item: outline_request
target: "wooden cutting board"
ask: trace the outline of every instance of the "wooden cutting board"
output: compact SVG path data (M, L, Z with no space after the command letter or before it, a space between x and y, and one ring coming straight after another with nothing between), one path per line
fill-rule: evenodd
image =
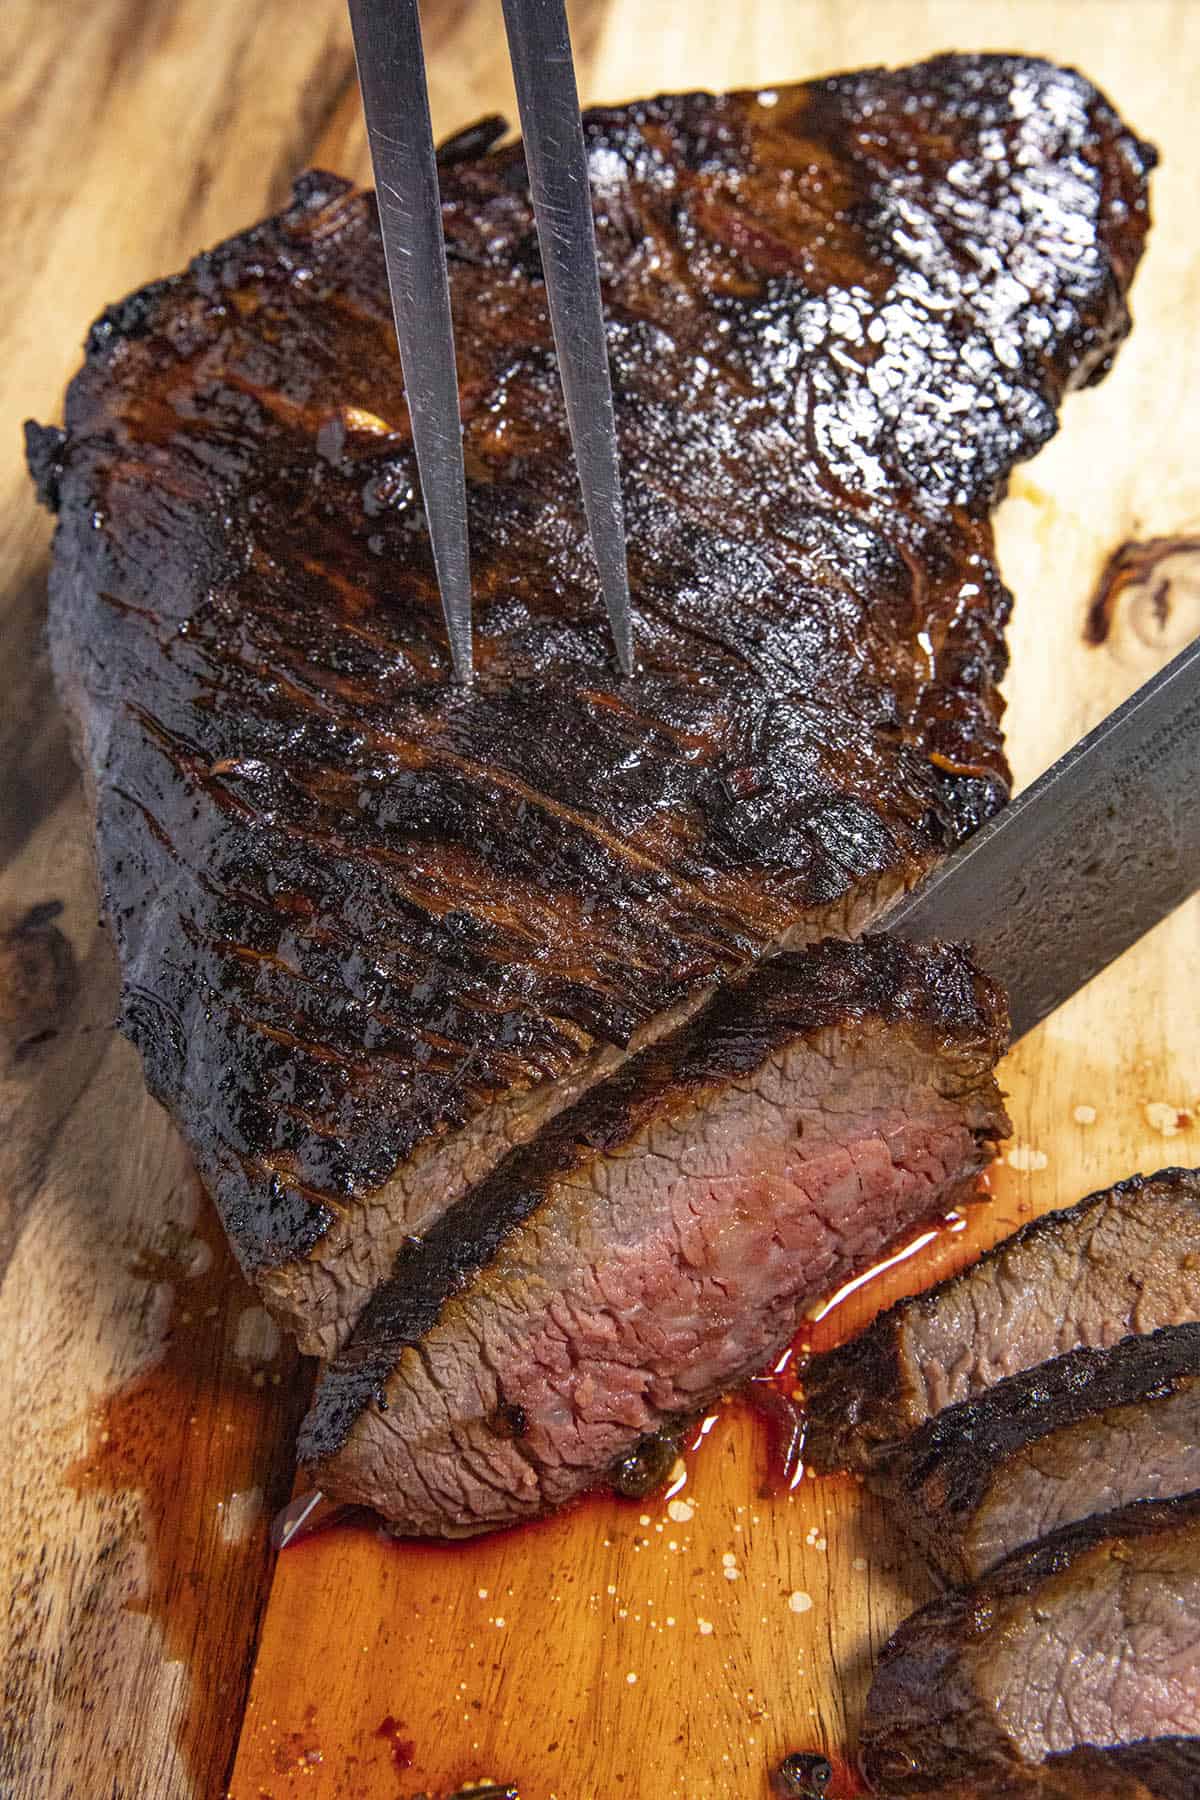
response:
M86 324L103 305L279 202L292 175L314 160L363 178L367 169L342 0L100 0L85 10L10 0L0 19L6 194L0 214L0 482L0 1342L9 1376L1 1397L0 1561L5 1589L0 1793L18 1800L65 1798L408 1800L485 1778L517 1783L523 1800L713 1800L765 1794L767 1768L790 1748L849 1750L876 1647L928 1590L876 1507L849 1482L805 1482L790 1498L763 1498L764 1432L743 1407L723 1408L671 1503L604 1504L483 1544L440 1550L395 1546L366 1528L336 1531L270 1561L265 1522L290 1489L292 1436L309 1380L231 1268L174 1134L142 1091L136 1059L112 1030L115 974L92 883L86 814L40 645L49 522L34 510L19 458L18 421L54 418ZM1192 120L1200 73L1200 8L1186 0L741 0L592 0L572 10L584 97L615 100L659 89L766 84L958 46L1033 50L1082 66L1163 152L1150 250L1133 299L1139 326L1108 382L1068 403L1063 434L1015 480L999 521L1002 567L1018 598L1008 724L1017 777L1025 782L1200 629L1200 560L1186 548L1118 596L1104 642L1084 641L1089 598L1105 559L1124 540L1197 533L1200 513L1200 136ZM1200 1161L1200 907L1173 917L1024 1043L1002 1069L1017 1133L986 1213L849 1300L819 1329L848 1330L903 1283L918 1284L1030 1215L1139 1168ZM444 133L489 110L514 112L495 0L425 6L435 126Z

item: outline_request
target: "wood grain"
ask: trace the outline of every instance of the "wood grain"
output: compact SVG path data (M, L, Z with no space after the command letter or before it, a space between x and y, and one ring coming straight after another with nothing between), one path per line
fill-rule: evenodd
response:
M48 521L32 508L15 435L21 417L54 418L88 320L106 303L264 211L309 160L366 178L367 166L342 1L104 0L85 10L12 0L0 14L0 118L5 123L6 201L0 212L0 414L8 425L0 445L0 934L52 898L78 973L11 1024L0 992L0 1338L11 1374L1 1400L0 1571L12 1599L0 1637L5 1686L0 1792L16 1800L137 1796L397 1800L485 1776L519 1780L522 1800L668 1800L765 1794L765 1770L787 1748L850 1743L874 1648L925 1589L880 1516L849 1484L808 1482L789 1500L760 1501L761 1428L739 1408L723 1410L678 1496L693 1516L600 1502L526 1532L451 1550L398 1548L366 1529L328 1534L281 1558L272 1589L235 1770L226 1781L270 1573L263 1521L289 1479L293 1422L304 1388L212 1242L207 1214L174 1133L143 1092L135 1056L111 1033L116 975L97 913L85 811L40 647ZM1083 66L1163 149L1151 250L1134 296L1139 327L1108 383L1070 403L1061 437L1016 481L1000 521L1002 564L1018 595L1009 727L1017 773L1026 781L1196 630L1195 591L1177 580L1160 610L1122 603L1105 646L1086 646L1081 633L1091 582L1116 542L1200 525L1199 165L1190 99L1200 75L1200 14L1188 0L743 0L590 0L571 12L586 99L618 99L663 88L768 83L868 61L899 62L949 45L1034 49ZM1007 1059L1020 1167L1001 1165L989 1214L899 1272L909 1286L1025 1217L1138 1167L1200 1160L1199 909L1191 906L1161 927ZM434 126L443 134L492 109L515 117L497 4L459 0L425 7ZM884 1287L845 1303L843 1326L868 1313Z
M0 1350L9 1373L0 1402L0 1578L9 1600L0 1636L4 1691L0 1791L8 1797L196 1796L219 1792L231 1755L269 1573L264 1521L287 1485L298 1391L292 1355L277 1347L219 1245L187 1159L164 1115L145 1097L136 1056L112 1032L117 983L107 936L98 925L88 821L41 647L48 520L36 511L22 463L19 424L27 414L54 419L89 320L107 303L278 201L353 77L342 6L187 4L110 0L82 9L12 0L0 13L0 99L6 174L0 221L0 418L0 664L5 675L0 713L0 931L50 899L63 907L51 925L78 968L77 988L40 998L19 978L36 946L26 931L3 960L6 1036L0 1044ZM28 1022L57 1034L26 1048Z

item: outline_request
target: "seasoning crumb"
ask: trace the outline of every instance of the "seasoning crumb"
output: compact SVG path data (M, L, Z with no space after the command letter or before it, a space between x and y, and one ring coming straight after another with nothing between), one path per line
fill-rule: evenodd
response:
M489 1589L482 1587L478 1589L478 1595L479 1599L484 1600L489 1596Z
M674 1522L680 1524L690 1522L694 1515L694 1507L692 1503L686 1500L676 1498L669 1502L666 1510L669 1518Z
M714 1629L712 1622L706 1619L698 1617L697 1622L699 1633L706 1636L711 1635Z
M860 1556L853 1558L852 1568L856 1572L862 1572L866 1570L868 1566L867 1558Z
M725 1567L729 1567L736 1564L736 1554L730 1550L722 1554L722 1562Z
M739 1579L739 1570L734 1566L730 1565L725 1567L723 1571L725 1578L729 1581L735 1581Z
M609 1596L615 1596L617 1592L616 1584L609 1583L607 1587L606 1591Z
M1174 1137L1182 1130L1186 1130L1191 1122L1190 1116L1174 1105L1163 1102L1151 1102L1144 1105L1144 1115L1150 1127L1166 1138Z
M1037 1172L1047 1168L1049 1159L1046 1153L1026 1144L1018 1143L1009 1150L1006 1157L1007 1165L1020 1172Z
M812 1609L813 1603L811 1596L804 1591L796 1590L791 1593L788 1600L788 1605L791 1611L796 1614L802 1614Z
M647 1514L641 1514L639 1520L640 1525L644 1527L651 1525L651 1517Z
M636 1684L638 1678L636 1672L631 1671L626 1674L626 1680L629 1685Z
M497 1616L494 1621L495 1626L498 1628L504 1628L505 1624L505 1619L501 1616Z
M1093 1106L1081 1104L1076 1106L1073 1111L1074 1121L1078 1124L1087 1126L1095 1123L1097 1116L1097 1110Z
M674 1627L676 1623L676 1620L674 1616L668 1616L666 1619L666 1625L669 1627Z

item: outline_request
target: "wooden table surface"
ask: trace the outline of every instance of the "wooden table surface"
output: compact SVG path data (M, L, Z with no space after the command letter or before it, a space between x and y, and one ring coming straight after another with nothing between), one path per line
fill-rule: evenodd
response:
M135 1055L112 1030L117 985L108 935L98 919L85 806L41 646L49 520L35 510L20 457L19 421L55 419L88 322L107 303L280 202L293 175L315 161L363 178L367 170L343 0L94 0L88 7L10 0L0 13L0 97L5 175L0 247L0 1347L9 1375L0 1398L0 1563L5 1591L0 1791L6 1800L283 1800L284 1795L399 1800L487 1777L518 1782L522 1800L710 1800L765 1795L768 1763L791 1747L849 1747L874 1648L926 1590L878 1511L845 1482L805 1482L790 1500L762 1500L760 1427L738 1407L722 1412L673 1506L588 1505L569 1518L467 1548L412 1550L364 1530L332 1532L271 1562L265 1525L291 1488L293 1432L311 1380L232 1268L175 1134L143 1092ZM1104 559L1120 541L1200 528L1200 148L1192 115L1200 78L1200 5L1175 0L578 0L571 15L585 99L619 99L666 88L763 84L960 46L1032 50L1083 66L1163 152L1150 251L1133 297L1138 326L1110 381L1068 403L1063 434L1016 479L999 521L1002 568L1017 594L1009 732L1017 776L1026 781L1200 629L1200 571L1180 553L1154 588L1126 591L1102 646L1084 642L1087 601ZM1002 1072L1017 1132L986 1215L898 1273L912 1285L1028 1215L1139 1168L1200 1161L1200 909L1180 911L1008 1057ZM434 122L440 134L512 103L496 0L433 0L425 6ZM884 1282L842 1308L844 1326L879 1304Z

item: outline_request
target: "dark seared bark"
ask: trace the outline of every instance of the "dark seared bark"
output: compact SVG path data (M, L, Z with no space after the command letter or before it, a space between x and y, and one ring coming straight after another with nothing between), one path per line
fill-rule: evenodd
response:
M1200 1494L1166 1502L1137 1505L1063 1530L1007 1560L976 1586L951 1592L908 1619L884 1649L870 1693L862 1738L863 1766L871 1782L892 1800L938 1795L939 1800L1050 1800L1056 1796L1141 1798L1139 1781L1149 1794L1176 1795L1182 1770L1195 1767L1200 1720ZM1090 1743L1064 1743L1077 1721L1085 1721Z

